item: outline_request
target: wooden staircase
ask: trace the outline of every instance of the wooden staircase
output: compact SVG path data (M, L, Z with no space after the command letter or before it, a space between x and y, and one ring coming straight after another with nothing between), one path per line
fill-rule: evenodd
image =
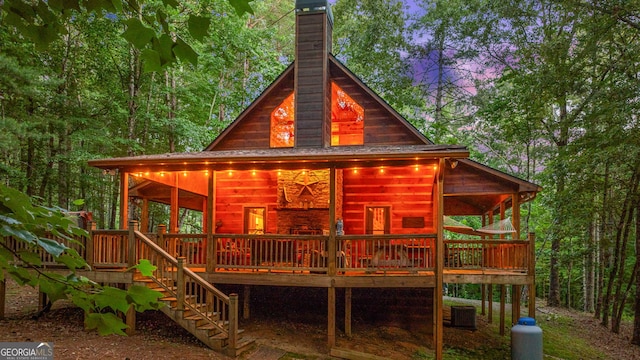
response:
M151 277L145 277L139 274L134 277L134 284L147 287L164 294L160 301L165 304L160 310L210 348L235 358L253 345L254 339L241 337L242 330L238 329L238 294L227 296L188 268L184 266L184 258L175 259L156 244L141 233L136 231L137 252L138 258L148 260L156 267Z

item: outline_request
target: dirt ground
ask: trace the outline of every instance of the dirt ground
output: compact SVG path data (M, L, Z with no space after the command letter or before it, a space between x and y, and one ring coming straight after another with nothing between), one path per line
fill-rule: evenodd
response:
M20 342L25 341L54 342L55 360L72 359L230 359L225 356L210 350L160 312L149 312L138 314L136 334L128 337L116 336L101 337L95 332L84 332L82 311L62 301L53 305L53 309L38 319L32 319L37 307L37 292L30 288L20 288L8 280L5 318L0 323L0 342ZM240 324L245 331L244 335L256 339L256 345L240 357L245 360L294 359L330 359L329 350L326 345L326 324L322 321L303 319L296 321L284 318L277 320L259 314ZM407 325L391 322L384 324L366 324L353 321L353 339L347 339L342 332L338 331L337 346L392 359L430 358L431 336L425 328L420 326L407 329ZM587 336L614 359L640 359L640 349L629 344L630 329L625 327L621 335L615 335L600 326L589 315L563 310L541 308L542 312L559 311L564 316L578 317ZM445 347L471 349L493 347L504 347L507 340L489 335L490 331L473 331L461 329L445 328ZM488 326L484 316L478 316L476 323L479 330Z

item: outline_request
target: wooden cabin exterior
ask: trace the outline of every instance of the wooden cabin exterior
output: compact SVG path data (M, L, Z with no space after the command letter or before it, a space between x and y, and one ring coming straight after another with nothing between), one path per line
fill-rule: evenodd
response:
M443 283L473 283L503 286L530 286L531 302L534 298L534 238L520 235L519 205L534 198L540 187L470 160L465 146L433 144L330 54L332 17L326 1L296 1L296 60L236 120L203 151L94 160L89 165L118 172L121 182L121 230L92 230L81 251L93 268L85 274L97 281L131 284L142 281L135 274L119 271L145 257L159 267L151 285L168 293L168 315L206 342L213 337L225 337L225 341L214 346L236 355L239 341L237 334L238 300L248 312L248 293L253 285L326 288L327 292L327 341L330 348L336 341L336 290L345 292L344 332L351 334L351 291L355 288L383 289L388 288L431 289L432 298L426 299L424 310L433 311L433 332L436 358L442 358L443 331ZM509 210L516 230L508 239L485 236L467 240L448 240L444 228L444 215L469 215L481 217L486 224L503 218ZM203 234L187 234L178 229L178 212L182 207L202 212ZM169 204L171 211L170 223L159 229L148 229L148 202ZM212 284L244 285L243 300L220 292ZM141 218L130 219L130 202L132 198L141 199ZM197 318L213 311L222 315L214 320ZM208 311L198 310L202 301L208 304Z

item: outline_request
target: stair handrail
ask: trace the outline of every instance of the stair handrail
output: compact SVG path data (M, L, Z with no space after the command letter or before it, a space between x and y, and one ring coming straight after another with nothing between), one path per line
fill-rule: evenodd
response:
M231 309L232 306L237 307L237 303L230 302L230 297L225 294L188 268L183 266L183 262L176 259L140 231L134 229L135 238L144 244L170 264L176 267L178 273L182 274L183 278L178 278L176 283L185 285L184 278L188 278L199 285L205 290L209 292L225 306L230 314L236 313L238 309ZM238 327L236 323L230 324L229 328L236 330L231 332L212 319L208 314L204 313L185 300L185 292L178 287L177 291L166 287L155 276L151 276L153 280L160 285L172 295L175 296L181 309L185 309L185 305L189 309L200 315L206 321L228 336L230 344L236 344L238 335L237 331ZM237 317L230 316L235 319L228 319L237 323ZM207 302L211 300L207 297Z

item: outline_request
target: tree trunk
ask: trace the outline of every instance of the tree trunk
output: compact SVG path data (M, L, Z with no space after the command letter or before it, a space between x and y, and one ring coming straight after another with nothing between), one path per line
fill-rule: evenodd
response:
M584 256L583 282L584 296L584 303L583 310L587 312L593 312L594 308L594 267L595 236L595 223L594 225L595 218L590 223L588 228L586 252Z
M631 343L636 345L640 345L640 274L636 273L635 280L636 290L636 294L634 302L634 326L633 335ZM636 268L640 267L640 201L638 201L636 205L636 239L635 243L636 263Z
M608 214L606 210L608 206L609 178L609 163L605 161L605 170L602 197L602 211L600 215L600 222L598 230L599 251L598 256L598 277L596 285L596 300L597 298L594 317L600 319L603 313L604 291L604 283L605 267L608 261L608 251L609 251L607 231Z

